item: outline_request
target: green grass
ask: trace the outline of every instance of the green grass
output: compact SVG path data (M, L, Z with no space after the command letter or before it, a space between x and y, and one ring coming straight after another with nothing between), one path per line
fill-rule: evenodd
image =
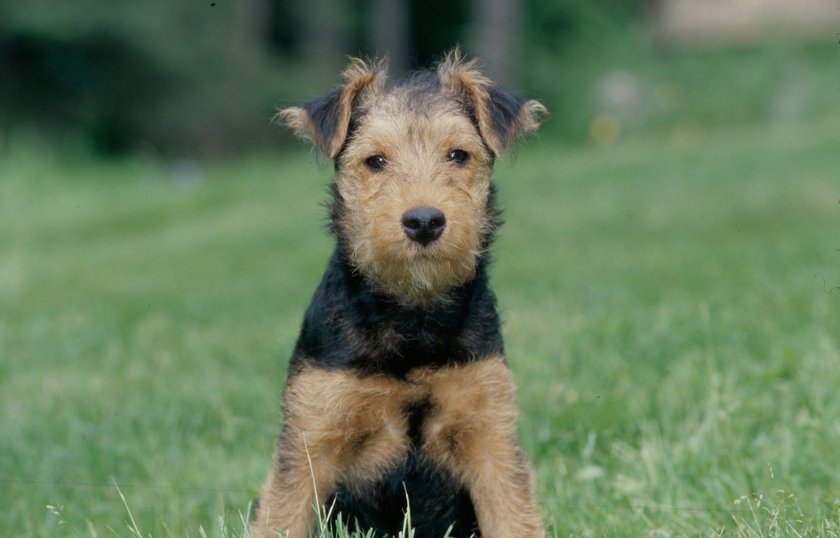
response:
M555 536L799 536L840 536L840 167L840 117L805 124L756 126L661 139L631 140L609 149L559 150L548 137L522 148L496 170L506 221L495 248L493 279L502 312L507 351L518 385L522 439L537 468L540 505ZM11 536L240 536L243 514L268 471L287 359L304 309L331 248L321 207L330 170L305 153L212 166L198 177L142 159L108 163L50 157L50 153L7 149L0 163L0 534Z

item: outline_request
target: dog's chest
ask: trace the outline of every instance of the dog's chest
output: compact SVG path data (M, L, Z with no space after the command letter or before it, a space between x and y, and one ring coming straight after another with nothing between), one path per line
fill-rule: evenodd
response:
M366 466L376 469L362 480L350 480L339 483L330 502L335 503L334 510L350 520L356 520L365 528L374 528L391 535L397 535L402 528L404 515L409 509L417 536L442 536L449 530L451 536L478 535L478 526L474 508L468 492L454 470L439 461L444 452L457 459L459 447L467 448L469 432L475 427L462 405L456 405L440 390L441 386L425 378L430 374L424 372L413 380L404 382L390 397L402 403L397 407L383 405L379 407L378 430L370 433L358 446L357 461L370 461ZM476 415L481 415L481 409L475 409ZM391 452L389 445L399 449ZM377 463L370 460L382 457Z
M487 419L487 406L492 400L493 388L482 383L475 374L487 364L439 368L420 368L409 371L391 395L388 404L381 407L381 426L384 436L401 438L401 444L423 456L430 452L440 452L440 446L446 446L451 451L464 444L466 438ZM395 400L400 402L399 406L392 405Z
M499 430L498 425L504 424L511 436L515 436L515 411L510 373L502 356L495 356L449 367L412 369L401 379L385 375L361 375L350 370L337 369L305 368L291 379L285 396L289 425L300 429L301 433L323 446L323 458L334 462L344 469L347 481L366 481L383 474L403 460L410 451L416 451L419 457L443 463L461 458L480 457L480 445L487 442L486 432Z
M457 536L468 536L475 528L475 515L466 484L471 471L484 465L488 457L515 441L515 411L511 376L502 356L490 356L471 362L444 367L411 369L401 378L380 374L366 375L346 369L303 368L291 378L286 393L287 431L304 438L312 466L334 469L336 486L332 500L344 516L351 515L365 525L395 533L408 503L418 529L425 525L429 532L417 536L441 536L454 521Z

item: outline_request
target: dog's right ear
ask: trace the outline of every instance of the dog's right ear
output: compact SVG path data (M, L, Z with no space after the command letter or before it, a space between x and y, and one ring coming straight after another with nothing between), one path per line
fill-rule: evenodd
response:
M326 95L308 102L299 107L291 107L279 111L276 118L293 130L297 136L311 141L325 154L333 160L338 154L347 138L353 105L365 94L379 92L384 86L387 68L385 60L366 62L357 58L352 58L349 65L342 74L344 84Z

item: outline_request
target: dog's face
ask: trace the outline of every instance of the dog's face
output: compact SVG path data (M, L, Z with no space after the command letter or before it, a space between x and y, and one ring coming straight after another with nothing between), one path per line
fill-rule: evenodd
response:
M439 67L436 73L422 73L397 86L385 89L383 67L354 61L344 74L345 85L322 98L301 107L283 110L280 116L300 134L311 139L336 162L336 183L333 225L352 265L381 291L410 306L445 299L449 290L473 278L479 257L488 246L497 222L491 196L491 177L494 158L518 133L535 129L543 106L535 101L524 101L496 88L475 69L474 62L464 63L455 51Z
M492 166L492 158L476 128L453 99L442 95L421 97L403 89L370 97L360 108L356 130L337 159L337 189L340 200L336 226L349 251L353 265L389 294L407 303L421 302L443 296L447 290L469 280L474 273L476 262L494 227L494 212L488 207Z

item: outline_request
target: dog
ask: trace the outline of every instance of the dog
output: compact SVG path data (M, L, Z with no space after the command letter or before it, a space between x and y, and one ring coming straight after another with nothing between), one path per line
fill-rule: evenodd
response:
M283 401L283 425L252 524L252 534L303 538L315 530L317 506L334 521L382 534L397 535L409 510L416 537L541 537L545 535L534 492L533 472L519 444L513 380L505 359L499 319L488 280L488 251L500 219L491 176L495 159L519 136L536 131L547 109L537 101L523 99L492 83L455 48L435 68L415 73L396 85L386 81L386 62L352 59L343 74L343 84L324 96L277 113L280 120L335 162L330 225L337 244L306 314L291 360Z

